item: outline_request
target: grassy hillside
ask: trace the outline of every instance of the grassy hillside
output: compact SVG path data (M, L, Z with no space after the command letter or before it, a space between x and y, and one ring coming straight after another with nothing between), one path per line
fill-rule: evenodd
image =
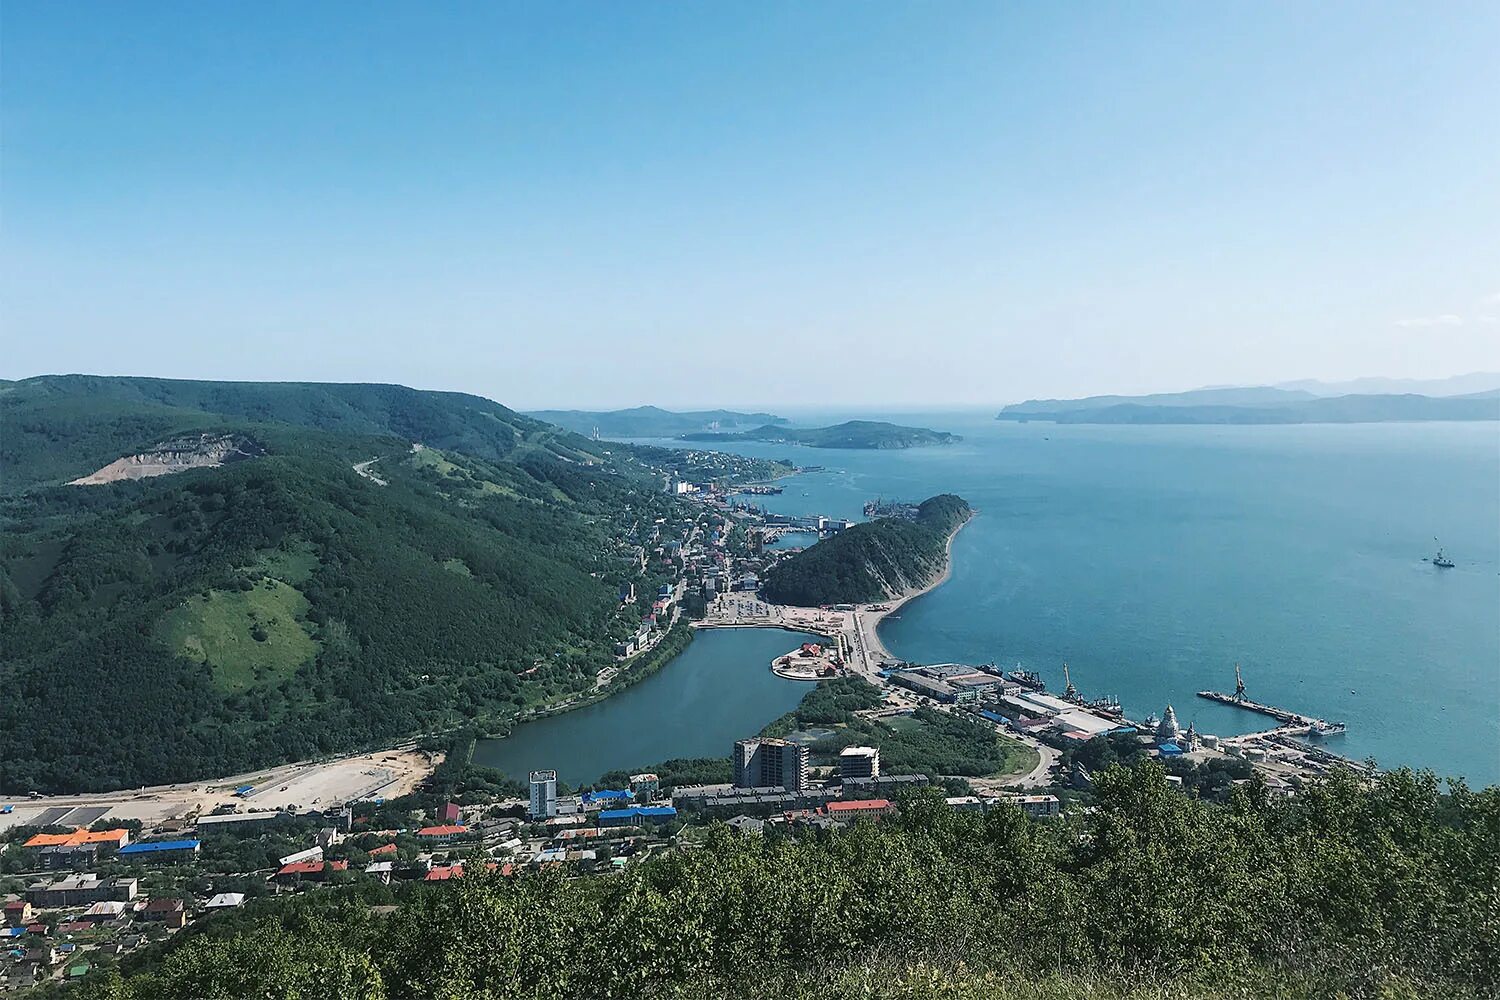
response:
M8 492L0 500L0 650L0 793L118 787L222 774L459 724L503 720L536 703L589 687L598 668L611 661L620 539L633 521L678 509L658 488L659 475L623 453L593 454L588 442L471 397L385 387L252 385L67 378L30 380L0 389ZM146 480L82 487L56 485L187 427L216 427L248 435L266 448L264 457ZM432 447L414 451L408 434L431 440L477 441L478 455ZM351 467L371 459L383 486ZM224 405L236 413L196 411L188 405ZM398 400L415 397L413 413Z
M864 603L892 598L930 584L947 566L947 538L973 514L964 499L946 494L924 500L915 519L882 518L855 526L775 564L764 577L762 592L775 603L809 606L843 603Z
M128 958L123 979L108 973L84 987L84 996L168 1000L240 996L384 998L388 1000L459 997L742 998L977 1000L995 998L1136 1000L1491 997L1500 986L1500 930L1494 918L1500 790L1442 792L1431 775L1389 774L1370 787L1341 774L1289 801L1271 800L1258 782L1237 789L1224 807L1185 796L1152 764L1098 773L1096 810L1052 821L1034 822L1007 806L983 814L951 811L936 794L906 800L899 818L840 831L741 837L720 826L700 849L661 854L618 875L571 877L564 871L481 874L481 865L448 883L283 896L195 926L158 951ZM397 905L389 916L372 916L372 902Z

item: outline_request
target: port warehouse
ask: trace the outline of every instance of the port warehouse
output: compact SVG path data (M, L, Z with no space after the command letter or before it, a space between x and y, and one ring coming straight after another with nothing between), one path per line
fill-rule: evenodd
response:
M1099 735L1134 732L1135 728L1117 719L1102 715L1074 702L1032 690L987 668L955 663L944 663L881 672L892 682L913 692L945 703L976 704L982 700L995 703L1002 711L984 710L980 714L991 721L1024 730L1052 729L1069 738L1085 740Z

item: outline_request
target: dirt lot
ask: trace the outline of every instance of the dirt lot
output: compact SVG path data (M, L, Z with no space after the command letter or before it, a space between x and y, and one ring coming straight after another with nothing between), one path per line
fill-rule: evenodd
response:
M393 798L410 792L441 760L407 747L325 761L299 763L207 781L115 792L68 796L47 796L37 799L0 799L0 808L10 804L12 812L0 815L0 830L15 825L86 825L103 818L138 819L149 827L174 819L191 819L224 804L240 805L244 810L295 807L300 810L321 808L359 798ZM243 799L233 796L235 788L252 784L255 790Z

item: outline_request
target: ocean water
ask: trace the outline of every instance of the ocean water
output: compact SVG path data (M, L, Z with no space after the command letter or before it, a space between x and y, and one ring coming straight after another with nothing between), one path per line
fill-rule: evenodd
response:
M1123 427L1001 423L992 413L893 414L885 418L960 433L966 440L952 447L889 452L824 450L750 442L725 446L737 452L827 468L784 481L784 494L761 499L772 511L859 517L864 502L877 496L915 501L943 491L961 494L981 512L955 540L952 579L907 607L881 631L893 654L918 661L1022 662L1060 689L1064 661L1084 694L1115 694L1135 718L1173 704L1182 722L1221 735L1267 728L1268 719L1195 697L1199 689L1233 690L1235 662L1240 662L1251 698L1349 724L1348 735L1330 740L1330 748L1386 766L1411 765L1485 784L1500 783L1500 424L1311 425L1270 427ZM1437 536L1458 565L1450 571L1429 565ZM797 417L807 424L848 418L847 413Z

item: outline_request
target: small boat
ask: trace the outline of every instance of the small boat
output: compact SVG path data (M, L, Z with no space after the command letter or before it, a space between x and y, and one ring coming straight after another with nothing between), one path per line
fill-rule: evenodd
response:
M1440 544L1437 550L1437 552L1430 560L1434 567L1443 569L1454 568L1454 564L1446 555Z

